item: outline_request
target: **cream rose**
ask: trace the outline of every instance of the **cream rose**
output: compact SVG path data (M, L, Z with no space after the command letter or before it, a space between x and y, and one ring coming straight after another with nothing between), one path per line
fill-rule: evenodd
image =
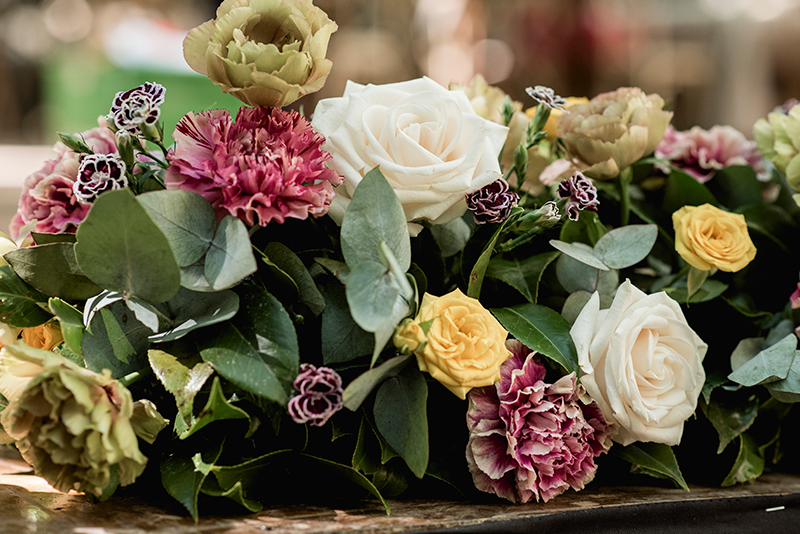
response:
M461 399L465 399L468 391L473 388L491 385L500 380L500 365L512 355L505 344L508 333L491 313L482 306L478 300L465 295L457 289L441 298L425 293L417 317L398 326L392 342L399 348L406 347L415 354L420 370L428 373Z
M480 117L473 109L465 93L458 91L449 91L428 78L385 85L361 85L348 81L343 97L324 99L318 103L311 124L328 139L323 147L333 155L328 165L344 177L344 183L338 187L328 214L340 225L354 192L365 175L378 165L400 200L406 215L411 235L416 236L422 228L419 222L438 224L452 220L466 212L465 194L478 190L501 177L498 157L508 132L508 128Z
M582 383L591 399L596 401L607 421L618 424L619 432L614 440L625 446L637 441L647 441L675 445L680 442L684 421L694 413L705 378L702 362L708 347L688 325L679 305L663 292L647 295L627 281L619 288L610 309L599 310L599 293L594 294L579 315L571 330L578 354Z

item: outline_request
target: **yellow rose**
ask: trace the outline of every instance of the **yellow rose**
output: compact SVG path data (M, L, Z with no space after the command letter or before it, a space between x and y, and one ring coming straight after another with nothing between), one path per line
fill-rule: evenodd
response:
M557 133L559 119L565 112L557 108L551 110L549 117L543 129L547 134L547 139L552 142L558 135L558 131ZM568 113L570 108L569 107L580 104L588 104L589 100L587 97L566 97L567 102L566 107ZM524 110L529 119L533 119L536 113L537 105Z
M505 345L508 333L491 313L482 306L479 301L464 294L457 289L441 298L425 293L416 319L400 324L394 336L393 342L399 349L406 345L415 354L420 370L427 372L461 399L465 399L467 393L471 388L491 385L500 379L500 366L511 354ZM429 329L426 336L424 328Z
M727 212L708 204L700 206L685 206L673 213L672 218L676 236L675 241L676 250L685 261L697 269L706 271L714 267L727 272L736 272L745 267L756 256L756 249L749 236L744 216Z
M29 347L45 350L51 350L60 344L64 341L60 326L55 323L49 323L38 326L22 329L22 339Z
M332 62L325 58L330 37L338 27L322 10L312 4L311 0L224 0L217 11L217 17L190 31L184 41L184 57L192 69L207 76L225 92L252 106L282 107L322 88L331 70Z

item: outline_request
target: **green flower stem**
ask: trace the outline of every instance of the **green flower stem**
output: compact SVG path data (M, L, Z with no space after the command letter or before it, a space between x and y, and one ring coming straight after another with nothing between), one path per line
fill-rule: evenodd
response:
M626 167L620 172L619 179L620 200L621 208L621 226L625 226L629 224L630 212L630 194L629 187L632 181L633 175L631 167Z

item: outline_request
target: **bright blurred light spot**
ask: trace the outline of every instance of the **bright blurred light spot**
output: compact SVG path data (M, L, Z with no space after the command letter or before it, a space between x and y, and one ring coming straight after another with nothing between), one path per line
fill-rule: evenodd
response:
M43 56L50 48L52 41L47 32L40 8L31 6L20 6L7 15L1 36L11 50L25 59L34 60Z
M700 0L700 6L712 17L719 20L730 20L737 17L749 4L751 0Z
M116 65L123 68L134 69L140 68L173 72L194 73L184 60L182 44L187 32L164 22L137 16L122 20L105 34L103 43L104 51L110 60Z
M787 12L796 6L796 0L763 0L753 1L751 0L746 9L746 14L752 19L758 22L764 22L775 19Z
M476 70L482 73L488 84L495 84L501 82L509 77L513 69L515 59L513 51L504 41L492 39L486 39L477 42L474 47L474 55L477 63Z
M91 6L84 0L53 0L45 5L43 16L45 25L50 35L62 42L76 42L88 36L92 29L93 15Z
M467 83L474 76L473 59L473 51L469 48L460 43L446 43L431 47L428 53L426 74L431 78L446 87L452 82L461 83Z

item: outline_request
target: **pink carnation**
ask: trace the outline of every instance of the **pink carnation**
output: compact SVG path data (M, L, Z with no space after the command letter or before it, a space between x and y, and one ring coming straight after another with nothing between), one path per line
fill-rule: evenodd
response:
M168 189L185 189L200 194L213 205L220 219L230 213L250 225L259 224L265 227L272 219L282 224L287 217L306 219L309 215L320 216L327 212L334 193L334 186L341 183L342 178L323 164L331 156L320 148L325 138L313 130L309 122L296 111L285 111L278 108L253 108L241 107L234 122L227 110L214 110L183 116L173 135L177 146L169 155L170 166L164 179Z
M687 131L677 131L670 125L667 129L663 138L657 147L655 155L659 158L669 160L672 165L703 183L711 179L718 170L734 165L748 165L754 168L760 180L769 180L769 175L764 166L763 159L754 141L747 140L742 133L730 126L713 126L709 131L696 126Z
M79 154L75 153L59 141L53 146L57 156L44 163L43 167L25 179L17 211L10 224L11 235L16 238L21 228L36 219L35 232L52 233L73 232L88 213L90 206L79 203L73 192L73 185L77 179L80 162ZM99 127L78 134L96 154L117 154L114 134L104 124L101 118Z
M525 503L533 497L546 501L560 494L570 487L578 491L594 478L596 469L595 458L611 447L612 427L607 424L596 404L585 404L578 399L584 390L577 385L575 373L566 375L553 384L544 383L546 369L530 350L515 339L506 343L513 356L501 365L501 380L492 387L473 389L469 395L470 404L467 416L470 433L466 454L469 468L477 488L515 502Z

